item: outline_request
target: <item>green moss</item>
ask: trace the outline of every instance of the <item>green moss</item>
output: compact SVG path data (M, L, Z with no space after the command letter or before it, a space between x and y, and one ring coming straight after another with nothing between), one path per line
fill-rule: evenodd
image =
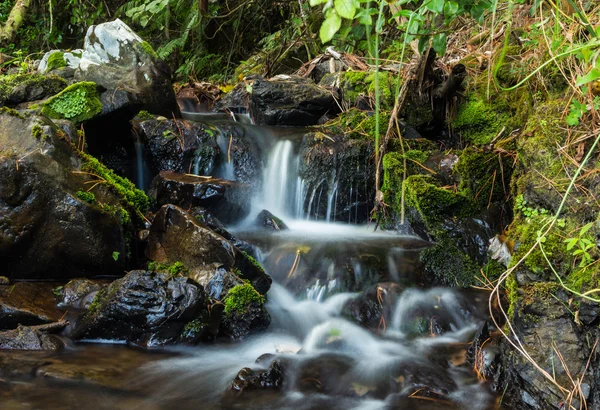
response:
M379 81L380 103L381 110L391 110L395 102L395 83L392 76L389 72L379 72L377 75L375 72L353 71L348 71L341 74L340 81L340 88L342 89L343 99L348 107L355 106L358 98L362 95L368 97L374 102L376 93L376 77Z
M97 89L96 84L92 82L79 82L68 87L56 95L47 100L43 105L41 113L53 119L66 119L75 123L79 123L90 119L102 112L102 106Z
M336 118L328 122L319 128L323 129L326 134L335 135L344 135L350 139L375 139L376 131L375 127L376 119L375 113L370 111L363 111L353 108L342 113ZM382 111L379 116L380 126L380 135L385 133L390 116L389 112Z
M179 261L177 261L171 264L160 263L153 261L148 263L148 270L156 272L163 272L167 273L172 277L181 275L185 276L189 273L189 269L185 265Z
M246 283L244 284L235 286L229 290L224 300L226 314L235 313L243 314L246 310L248 305L255 302L261 305L264 305L265 300L263 296L258 293L251 284Z
M506 271L506 267L497 261L492 259L490 259L488 263L482 268L483 275L491 282L494 282Z
M13 74L0 76L0 103L3 103L11 98L11 97L16 98L18 94L31 87L40 88L42 89L45 96L57 94L68 85L67 81L62 78L53 75L29 74Z
M573 290L580 293L584 293L594 289L598 289L600 286L600 274L598 264L594 264L594 265L575 270L569 274L566 281L566 285ZM597 294L591 296L597 297Z
M465 141L478 145L482 145L490 143L500 130L502 126L508 119L507 114L499 113L495 112L491 105L473 95L460 106L457 116L452 123L455 130L459 132Z
M136 119L140 121L155 120L156 117L148 112L149 111L142 110L141 111L140 110L136 116Z
M183 333L184 334L195 333L199 333L203 331L204 327L204 325L201 319L197 318L192 321L187 323L184 328Z
M512 320L518 311L519 301L519 295L518 284L515 277L514 273L507 276L505 283L505 287L508 300L509 306L507 313L509 320Z
M512 172L512 160L507 156L495 153L483 152L473 148L463 150L455 169L460 178L459 190L466 196L472 199L481 207L486 207L490 202L499 201L504 201L509 193L510 180Z
M472 259L457 248L452 239L444 238L433 246L421 252L420 258L423 263L424 270L427 277L430 281L439 285L467 287L480 284L478 279L479 271L479 267Z
M241 252L246 259L257 269L261 272L264 273L265 273L264 269L263 268L258 261L246 252L242 250Z
M76 192L76 196L83 201L88 203L90 204L94 204L96 203L96 199L95 195L91 192L88 192L80 190Z
M47 63L47 71L51 71L57 69L62 68L67 66L67 63L62 52L55 52L49 56Z
M14 109L7 107L3 106L5 107L0 107L0 114L5 114L13 116L24 120L26 117L18 111Z
M533 215L527 219L517 214L509 229L509 237L515 240L515 250L511 260L513 264L520 260L536 242L538 237L545 228L549 220L548 217L541 215ZM568 227L560 228L556 223L554 227L546 237L542 245L543 249L555 270L561 274L570 271L573 260L572 254L566 250L566 246L563 239L567 237ZM524 259L523 266L531 272L545 279L552 279L554 276L539 246ZM567 222L567 226L571 226L571 222Z
M83 159L82 170L99 177L105 181L105 185L114 191L120 199L122 204L130 213L134 213L137 216L142 215L148 211L149 207L149 203L148 198L144 192L136 188L132 182L125 178L118 176L113 171L102 164L95 158L88 154L78 151L78 155Z
M134 45L134 48L138 48L140 49L145 53L155 59L159 59L158 55L150 44L146 41L143 41Z
M529 306L536 302L542 302L547 299L551 297L562 287L558 283L554 282L536 282L534 283L525 285L520 288L523 295L522 299L523 307Z
M105 289L104 289L97 292L88 309L88 311L87 315L94 315L98 313L102 304L102 299L107 292Z
M411 175L404 181L405 187L405 197L406 205L415 209L429 230L434 234L438 229L438 224L446 217L451 217L462 218L471 215L475 208L473 203L465 196L461 193L439 187L437 180L431 176L423 175Z

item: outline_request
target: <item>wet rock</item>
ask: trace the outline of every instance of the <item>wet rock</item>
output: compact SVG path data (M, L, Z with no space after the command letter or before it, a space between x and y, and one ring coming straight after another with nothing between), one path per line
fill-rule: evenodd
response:
M212 175L216 165L219 149L214 137L214 132L207 126L201 123L162 118L158 119L151 116L138 116L133 121L135 132L146 147L153 176L162 171L170 171L182 173L196 173L202 175Z
M299 126L316 125L321 117L328 112L336 112L335 100L330 92L316 85L312 80L295 76L281 75L267 80L259 78L249 82L252 92L248 94L246 84L239 85L237 92L217 103L217 109L233 108L246 106L245 101L249 101L251 114L257 124Z
M185 277L171 277L167 274L143 271L131 271L124 277L112 283L109 287L98 294L87 313L77 324L71 336L74 340L87 339L104 339L125 341L148 346L162 345L177 341L186 324L197 318L206 310L207 302L203 287Z
M0 286L5 286L10 284L10 280L6 277L4 276L0 276Z
M35 74L16 74L14 75L3 75L0 79L0 105L6 105L13 106L27 102L40 100L55 95L68 86L67 82L62 78L55 76L47 76Z
M254 254L254 246L244 241L237 238L227 231L224 225L208 210L202 207L192 207L189 212L199 223L204 225L213 231L226 239L239 249L250 254Z
M0 333L0 350L32 350L57 351L62 347L62 343L50 335L45 334L33 328L25 326L18 326L17 329L2 331Z
M255 220L255 226L265 229L273 231L278 231L288 229L287 225L279 218L274 215L270 212L266 210L262 210L257 216Z
M405 290L400 285L389 282L376 284L368 288L355 298L349 300L344 306L341 315L366 328L376 329L385 325L385 318L390 319L396 306L397 297ZM382 317L384 318L382 323Z
M332 220L343 222L364 223L369 220L370 211L373 207L374 189L374 163L373 144L367 139L350 139L344 136L330 135L319 133L309 133L303 138L300 154L301 160L299 174L303 182L303 209L305 214L312 218Z
M189 276L202 285L205 286L219 268L223 267L227 270L237 269L241 278L249 280L256 289L263 295L270 287L271 279L257 262L247 253L238 249L224 238L203 225L194 217L175 205L164 205L155 217L150 230L146 255L149 259L162 263L170 263L181 262L189 271Z
M215 274L208 282L206 286L206 291L209 297L216 300L220 301L224 299L230 289L236 286L244 284L244 281L238 277L222 268L219 268Z
M11 286L0 287L0 329L13 329L20 325L36 325L58 321L65 314L56 307L56 302L53 293L53 285L49 283L19 282Z
M120 109L125 109L133 113L142 109L169 117L180 114L170 79L171 73L168 65L161 60L149 44L141 39L135 32L120 20L114 21L92 26L88 29L85 40L84 48L79 65L75 73L75 78L80 81L92 81L107 90L102 94L103 108L103 113L113 112Z
M54 293L59 300L58 305L61 307L71 307L81 309L88 309L97 293L106 287L105 284L87 279L73 279L66 284L55 289Z
M3 268L9 278L63 278L122 272L126 257L114 261L113 252L127 255L123 229L119 219L105 209L80 199L76 192L86 189L87 174L76 173L81 163L71 147L53 123L44 117L26 116L17 112L3 111L0 116L0 213L3 217L0 223L0 256L4 264ZM93 191L104 204L118 205L119 201L106 187L100 186Z
M235 340L240 339L252 333L266 329L270 324L271 318L264 306L265 300L263 296L249 284L245 284L235 286L228 291L226 296L223 301L224 307L224 316L221 325L220 333Z
M233 223L238 222L250 212L250 198L251 192L250 187L236 182L212 178L207 178L184 174L179 174L168 171L163 171L153 180L150 195L155 197L158 205L174 204L187 209L193 206L200 206L209 210L221 221L225 223Z
M249 368L243 368L237 375L229 388L231 392L237 393L236 398L240 394L258 390L274 389L279 390L283 386L284 380L284 370L280 361L274 360L266 370L256 370Z

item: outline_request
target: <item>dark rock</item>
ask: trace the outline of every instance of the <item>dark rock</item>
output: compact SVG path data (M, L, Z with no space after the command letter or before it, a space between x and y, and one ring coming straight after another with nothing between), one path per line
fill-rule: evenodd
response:
M249 368L243 368L237 375L230 386L229 390L236 393L237 398L240 394L258 390L275 389L279 390L283 386L284 380L284 370L280 361L275 360L270 365L268 369L264 370L256 370Z
M225 223L235 223L244 218L250 212L250 187L236 182L212 178L201 177L185 174L179 174L168 171L163 171L153 180L150 195L155 197L158 205L174 204L188 209L194 206L200 206L209 210L221 221Z
M74 77L79 81L91 81L106 89L102 97L104 113L111 112L121 109L126 109L134 114L141 109L166 116L179 115L179 110L171 82L171 73L168 65L161 60L148 43L144 41L124 23L120 19L114 21L92 26L87 31L83 53Z
M218 268L214 276L209 280L206 286L206 292L210 298L215 299L219 301L223 300L226 296L229 290L235 286L242 285L244 284L244 281L233 274L229 272L222 268Z
M363 223L369 220L370 212L373 208L374 190L374 151L372 142L367 139L350 139L344 136L326 135L319 133L311 133L304 136L300 152L301 161L299 173L304 185L303 211L311 218L328 219L342 222Z
M92 304L88 312L77 324L71 336L74 340L85 339L105 339L126 341L149 346L168 344L177 341L186 324L201 316L208 304L203 287L185 277L170 277L168 274L142 271L131 271L124 277L112 283L107 289L100 292Z
M73 279L63 286L56 288L54 292L59 300L58 306L63 307L69 307L81 309L88 309L98 292L106 287L105 284L87 279Z
M388 282L386 283L380 283L367 289L355 298L348 301L344 306L341 315L366 328L376 329L382 326L381 318L391 318L395 309L398 296L405 290L398 284Z
M244 251L250 254L254 254L254 246L233 236L230 232L228 232L223 224L208 210L202 207L192 207L189 212L198 222L206 226L216 233L220 235L226 239L239 249Z
M27 326L18 326L17 329L2 331L0 333L0 350L32 350L57 351L62 347L62 343L52 336L43 333Z
M266 210L262 210L257 216L255 222L255 226L265 229L275 231L285 230L288 229L287 225L279 218L274 215L270 212Z
M225 307L223 319L221 323L220 334L235 340L239 340L252 333L267 329L271 322L271 318L264 306L264 300L255 300L235 301L236 306L228 308L228 301L226 297L224 301ZM227 297L233 297L230 291Z
M202 175L213 175L219 153L219 149L210 127L200 123L169 119L152 119L136 117L133 121L135 131L147 149L150 165L153 175L163 171L170 171L184 173L196 173Z
M57 308L53 293L52 284L46 283L24 282L19 282L9 287L0 287L0 329L15 329L19 324L26 325L36 325L54 322L58 321L62 317L64 313Z
M330 92L316 85L312 80L295 76L282 75L267 80L260 78L238 85L236 90L215 105L217 110L228 109L247 106L246 101L250 101L250 113L257 124L299 126L316 125L321 117L328 112L336 112L335 100ZM248 94L246 85L252 86L252 92Z
M84 183L92 178L79 172L80 161L69 144L53 123L42 117L26 117L17 113L5 112L0 114L0 205L0 257L3 261L3 269L9 278L65 278L95 274L119 273L123 271L126 258L113 259L113 252L127 255L123 229L118 218L103 208L78 199L77 192L90 187ZM105 186L98 186L94 191L98 199L110 206L118 205L118 200Z

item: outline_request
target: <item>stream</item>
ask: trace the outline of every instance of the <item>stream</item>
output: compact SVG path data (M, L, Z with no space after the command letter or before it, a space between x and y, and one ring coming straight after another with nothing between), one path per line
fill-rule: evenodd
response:
M335 222L340 196L353 197L358 188L342 193L334 180L327 191L307 191L298 173L298 143L302 133L298 130L255 127L247 116L212 116L196 113L184 113L188 120L205 121L215 129L220 152L213 176L235 180L235 170L227 157L228 139L223 125L242 127L263 153L262 188L254 197L251 213L245 221L227 228L233 235L257 247L257 259L274 280L265 305L273 320L268 330L238 342L144 350L128 345L65 342L67 347L59 353L1 352L0 359L22 364L12 374L2 376L13 382L10 389L0 389L0 409L178 409L458 409L481 410L496 408L497 398L487 383L479 381L467 352L471 342L488 317L486 292L432 287L424 281L418 253L430 244L419 238L386 231L373 231L374 226ZM251 223L263 208L282 219L289 229L273 232L254 228ZM263 374L268 383L275 372L284 374L278 388L244 389L244 376ZM147 180L141 147L136 146L138 157L135 174L140 186ZM326 202L326 218L317 221L310 209ZM494 359L493 346L478 353L486 363ZM205 171L196 165L192 171L202 176ZM382 314L376 321L373 309ZM238 376L242 368L253 369ZM350 213L349 222L359 219Z

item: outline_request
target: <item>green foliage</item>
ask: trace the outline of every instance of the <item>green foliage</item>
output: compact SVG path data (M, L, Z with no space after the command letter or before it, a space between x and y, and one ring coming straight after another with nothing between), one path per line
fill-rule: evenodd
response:
M0 102L6 101L10 97L14 90L32 88L41 88L46 95L52 95L58 93L68 85L67 81L59 77L53 75L29 74L12 74L10 75L4 75L0 76Z
M567 245L567 251L572 251L572 256L581 258L579 265L579 267L585 267L593 262L593 256L589 253L596 249L596 243L592 239L591 235L586 233L592 228L594 223L590 222L582 227L579 231L577 236L563 240Z
M519 194L515 199L515 210L520 212L525 217L527 222L534 217L540 216L545 216L549 214L549 211L543 208L533 208L528 206L528 202L524 198L523 194Z
M118 259L120 255L120 252L114 251L113 250L112 257L115 262L118 260Z
M148 270L156 272L163 272L168 273L171 277L175 277L180 275L184 276L189 273L189 269L181 262L177 261L171 264L164 263L160 263L153 261L148 263Z
M43 129L39 124L35 124L32 128L32 136L37 139L41 139L43 135Z
M505 113L497 112L492 105L477 97L473 96L460 105L456 118L452 121L452 125L456 131L460 133L465 140L476 145L481 145L488 144L496 136L498 132L508 119L508 115Z
M257 292L251 284L246 283L244 284L235 286L229 290L224 300L225 308L224 310L226 314L236 313L243 314L246 310L249 304L256 303L262 306L265 301L264 297Z
M83 201L89 203L89 204L93 204L97 203L95 194L91 192L88 192L80 190L76 192L76 196Z
M259 271L263 273L265 273L264 269L260 264L258 261L245 251L242 250L241 252L244 257L245 258Z
M45 102L42 107L42 113L52 119L65 119L70 120L75 123L79 123L90 119L99 114L102 110L102 104L100 101L96 84L92 82L78 82L66 88L58 94L52 97Z

